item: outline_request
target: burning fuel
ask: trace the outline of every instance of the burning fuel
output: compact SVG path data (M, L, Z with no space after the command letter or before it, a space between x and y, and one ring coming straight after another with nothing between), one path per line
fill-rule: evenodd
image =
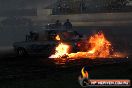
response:
M94 59L99 58L122 58L126 57L126 55L118 52L114 52L114 50L113 50L111 42L107 40L105 36L102 32L98 32L97 34L91 36L86 42L88 44L85 44L89 46L88 47L87 49L84 49L88 51L83 51L82 53L82 51L75 53L69 52L71 47L69 47L71 46L63 43L61 43L56 47L56 51L55 54L50 56L49 58L62 58L64 57L77 59L84 58ZM60 37L58 36L55 37L57 38L55 39L60 40ZM83 45L82 47L84 47Z
M112 48L111 49L111 44L105 37L103 33L99 33L97 34L93 35L95 36L90 37L89 41L88 42L90 45L91 46L89 51L87 52L89 53L95 55L93 56L106 57L110 55L110 51Z
M49 58L60 58L65 56L68 55L70 46L67 45L63 43L60 43L56 48L56 53L55 54L50 56Z
M59 35L58 35L55 37L57 41L60 41L61 40Z
M88 43L89 47L90 48L86 51L88 52L82 52L72 53L68 55L70 59L71 58L93 58L91 59L96 58L106 58L110 56L110 52L112 51L111 43L107 40L102 32L100 33L98 33L90 37L87 43Z

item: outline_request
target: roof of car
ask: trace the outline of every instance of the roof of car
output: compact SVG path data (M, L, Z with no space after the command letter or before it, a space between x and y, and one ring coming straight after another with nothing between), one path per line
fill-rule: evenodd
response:
M45 29L47 30L42 30L37 33L48 32L52 31L57 32L73 32L75 30L68 30L56 29Z

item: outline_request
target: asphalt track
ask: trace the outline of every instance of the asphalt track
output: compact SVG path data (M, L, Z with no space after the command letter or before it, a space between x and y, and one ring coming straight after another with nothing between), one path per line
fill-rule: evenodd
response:
M0 58L0 80L7 79L34 79L38 78L37 79L45 77L48 75L53 75L59 72L61 73L61 71L68 72L76 72L80 71L80 69L84 66L88 66L88 68L92 69L102 67L106 68L110 66L114 67L122 66L126 65L126 67L131 68L130 64L132 63L131 57L127 58L123 58L119 59L115 58L111 59L104 59L90 60L87 58L85 58L78 60L70 62L68 62L64 65L65 64L59 65L61 64L55 64L53 60L46 57L30 56L24 57L20 57L13 55L8 55ZM125 71L125 68L121 68L124 69Z
M81 70L83 66L86 66L91 78L96 79L132 79L132 67L131 65L132 61L131 57L127 58L122 58L122 60L116 61L119 63L112 63L107 61L107 63L95 63L91 65L87 64L77 65L78 63L67 65L65 67L56 65L48 58L44 57L25 57L9 56L5 56L0 59L0 78L1 82L0 84L1 88L44 88L61 88L73 87L80 88L80 86L77 82L78 79L77 79L80 74L81 76ZM84 60L85 64L87 60ZM61 87L59 86L61 83ZM64 85L67 84L67 86Z

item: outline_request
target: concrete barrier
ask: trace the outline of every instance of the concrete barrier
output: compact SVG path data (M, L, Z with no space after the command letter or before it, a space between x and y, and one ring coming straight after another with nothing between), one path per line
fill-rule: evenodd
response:
M128 12L126 13L97 13L81 14L65 15L48 15L33 17L31 17L35 22L39 24L48 23L52 23L56 21L56 20L60 20L61 22L65 22L66 19L70 19L76 27L76 24L82 26L96 26L101 24L101 26L104 25L109 26L113 25L117 25L117 24L121 23L122 25L131 24L132 20L132 12Z

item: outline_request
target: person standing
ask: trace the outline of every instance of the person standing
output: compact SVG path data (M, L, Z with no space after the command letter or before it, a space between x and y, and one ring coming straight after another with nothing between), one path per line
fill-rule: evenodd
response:
M62 25L60 21L58 19L55 23L55 28L59 29L59 27L60 29Z
M64 26L65 29L72 29L72 23L68 20L70 19L67 19L63 26Z

